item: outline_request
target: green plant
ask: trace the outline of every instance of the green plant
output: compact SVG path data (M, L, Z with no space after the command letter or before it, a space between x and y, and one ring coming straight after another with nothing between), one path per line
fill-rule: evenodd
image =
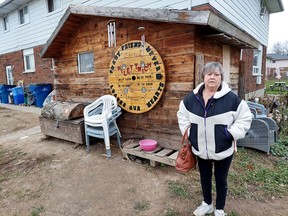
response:
M42 206L40 207L34 207L33 212L32 210L31 216L39 216L42 211L43 213L44 207Z
M190 193L189 192L188 188L186 184L179 181L168 181L168 188L171 195L173 196L185 198L191 199L192 198Z
M143 211L147 209L148 209L149 205L149 203L147 202L135 202L134 207L135 210Z
M165 210L164 216L176 216L179 214L173 209L175 208L169 208Z
M228 216L240 216L240 214L233 210L226 215Z
M283 140L282 142L282 140L275 144L271 146L270 151L272 155L280 157L284 157L288 158L288 138L287 140Z
M261 157L261 153L257 153L253 151L249 151L245 149L239 149L238 153L234 159L233 168L229 174L229 195L234 197L241 198L248 198L252 197L259 200L264 199L268 197L280 197L288 194L288 161L280 158L276 159L276 160L269 157Z

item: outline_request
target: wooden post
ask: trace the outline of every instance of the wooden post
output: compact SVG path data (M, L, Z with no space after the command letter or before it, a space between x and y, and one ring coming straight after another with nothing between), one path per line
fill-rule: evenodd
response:
M196 53L195 56L195 67L193 68L195 68L194 72L195 70L194 84L194 88L199 84L201 83L202 77L202 73L204 65L204 57L203 53Z

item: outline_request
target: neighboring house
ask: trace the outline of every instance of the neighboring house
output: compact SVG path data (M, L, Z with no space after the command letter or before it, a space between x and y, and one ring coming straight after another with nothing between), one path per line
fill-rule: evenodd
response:
M245 98L249 97L249 93L256 94L263 94L263 79L262 75L265 71L265 54L268 41L269 17L271 13L276 13L284 10L281 0L252 0L235 1L213 0L179 0L161 1L149 0L145 1L139 0L87 0L89 1L73 0L7 0L0 4L0 16L1 20L0 41L0 83L17 83L18 80L24 80L24 84L37 83L50 83L54 81L53 69L53 61L50 59L40 59L39 53L56 27L60 19L70 4L76 4L89 6L122 8L154 8L171 10L175 9L180 10L187 10L201 11L205 10L212 11L218 16L222 18L238 31L233 32L228 30L223 29L222 23L214 23L216 30L221 30L215 34L210 34L207 40L215 40L227 45L223 45L222 58L217 60L222 62L226 72L225 79L231 86L241 97ZM243 60L242 67L242 73L238 68L231 68L230 59L225 57L230 55L232 42L235 45L241 45L242 51L242 55L238 57ZM238 79L239 76L242 80Z
M284 77L288 78L288 55L274 54L267 54L266 59L266 78L275 78L275 76L274 71L278 66L281 72L282 77Z

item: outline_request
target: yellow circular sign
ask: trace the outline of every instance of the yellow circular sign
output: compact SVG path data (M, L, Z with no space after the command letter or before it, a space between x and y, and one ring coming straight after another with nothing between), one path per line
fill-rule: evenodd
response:
M164 90L165 84L165 70L163 62L157 51L148 43L136 40L138 41L131 41L124 44L118 49L110 64L109 77L109 87L112 93L117 99L119 105L125 110L132 113L143 113L152 109L160 99Z

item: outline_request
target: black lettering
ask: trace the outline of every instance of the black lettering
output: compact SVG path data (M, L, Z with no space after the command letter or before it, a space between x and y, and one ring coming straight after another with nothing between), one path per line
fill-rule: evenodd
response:
M161 67L159 65L157 68L156 66L156 71L162 70L161 69Z
M149 53L151 50L152 49L148 46L146 49L147 52Z

